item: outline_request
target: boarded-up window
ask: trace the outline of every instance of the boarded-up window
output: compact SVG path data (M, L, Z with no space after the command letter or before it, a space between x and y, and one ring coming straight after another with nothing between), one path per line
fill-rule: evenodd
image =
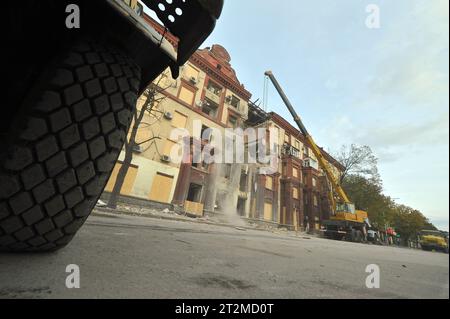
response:
M272 205L273 204L265 202L267 203L264 203L264 219L270 221L272 220Z
M184 69L185 75L189 80L193 79L198 80L199 75L199 71L193 67L189 64L186 64Z
M298 194L298 189L299 188L295 187L293 189L293 195L292 195L294 199L298 199L299 197L298 198L299 192Z
M172 124L174 127L181 128L185 128L187 123L187 116L184 115L177 111L175 111L173 116L173 120Z
M265 186L267 189L272 190L273 188L273 178L270 176L266 176L266 181Z
M153 181L152 187L149 195L149 199L155 201L165 203L169 203L170 201L170 196L172 188L173 181L173 177L158 172L155 177Z
M162 154L163 155L168 156L170 157L173 147L177 145L178 144L170 140L167 140L164 146L164 148Z
M180 90L179 97L180 100L190 105L193 105L194 99L194 92L193 92L185 87L182 86Z
M284 139L284 140L286 143L290 143L290 139L288 134L285 134Z
M298 178L298 169L295 167L293 167L293 177Z
M138 167L133 165L129 167L123 184L121 189L120 194L125 195L130 195L137 175L138 169ZM112 191L116 182L117 175L122 165L121 163L116 163L110 178L105 188L105 191L109 192L113 192Z

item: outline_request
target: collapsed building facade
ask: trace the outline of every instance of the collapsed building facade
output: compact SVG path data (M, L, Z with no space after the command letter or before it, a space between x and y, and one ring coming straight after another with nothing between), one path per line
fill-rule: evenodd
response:
M151 112L146 112L138 130L132 163L121 190L121 195L176 206L191 214L199 216L218 213L238 215L254 221L293 228L305 228L307 222L310 229L320 229L321 221L328 218L330 208L328 183L301 133L277 113L267 113L250 101L251 95L240 82L232 66L230 54L220 44L208 48L198 50L183 67L177 80L172 79L170 71L166 71L157 81L158 85L165 88L158 93L162 97L161 101L153 106ZM237 129L259 128L268 133L264 137L266 144L275 146L276 166L269 174L261 173L262 163L245 161L239 164L227 163L207 163L190 153L188 160L177 162L173 160L174 150L178 142L173 135L175 129L186 131L190 150L198 148L202 151L210 144L215 132L223 136L228 128ZM111 192L124 156L123 151L104 192ZM324 151L325 156L337 175L343 170L342 166ZM246 150L258 141L243 136ZM144 107L148 97L142 96L138 102L137 111Z

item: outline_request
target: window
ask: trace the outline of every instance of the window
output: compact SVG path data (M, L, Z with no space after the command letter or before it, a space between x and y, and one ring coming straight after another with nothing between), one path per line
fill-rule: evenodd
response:
M207 90L211 92L217 96L220 96L222 92L222 88L213 82L211 81L209 81L207 86Z
M315 187L316 187L317 183L316 178L313 177L312 180L312 186Z
M294 147L298 149L299 151L300 147L300 143L296 138L294 142Z
M285 134L284 139L284 140L286 143L290 143L290 138L288 134Z
M265 202L264 205L264 219L270 221L272 220L272 212L273 208L272 207L272 203Z
M212 118L216 118L218 109L218 105L210 101L206 100L205 101L202 105L202 112Z
M293 193L292 197L295 199L298 199L299 198L298 189L299 188L295 187L293 189Z
M318 204L318 199L316 195L314 195L313 200L314 206L316 206L317 208Z
M309 151L308 153L308 149L309 148L305 147L304 146L303 151L304 158L308 158L309 154L308 155Z
M192 183L189 188L187 197L187 201L193 202L197 202L197 203L201 202L201 200L202 186L197 184Z
M274 189L273 188L273 177L270 176L266 176L266 178L265 187L270 190Z
M294 167L293 168L293 177L298 178L298 168Z
M231 99L231 102L230 103L234 108L239 109L240 103L240 99L233 95Z
M184 102L192 106L194 101L194 99L195 93L183 86L182 85L179 94L179 99Z
M199 137L203 140L210 141L212 133L212 132L208 126L202 125L201 133L201 137Z
M228 121L228 127L235 128L238 126L238 121L237 117L230 115L229 114Z
M159 202L168 203L170 202L170 196L172 188L173 182L173 176L169 176L158 172L155 177L153 181L152 187L149 195L149 199L155 201Z
M177 111L174 112L174 113L172 125L175 127L180 128L185 128L187 123L187 116L184 115Z

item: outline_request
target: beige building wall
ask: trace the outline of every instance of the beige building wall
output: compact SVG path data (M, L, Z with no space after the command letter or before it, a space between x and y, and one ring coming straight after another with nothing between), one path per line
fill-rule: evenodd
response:
M180 76L177 80L173 80L169 69L164 72L154 82L159 84L167 95L159 104L154 105L151 113L146 112L138 130L136 140L139 145L133 156L133 166L130 170L121 194L164 202L171 202L176 186L179 173L180 163L173 163L171 159L162 159L162 155L169 155L173 145L175 145L180 141L170 136L175 129L186 129L191 137L200 138L202 125L219 130L224 137L224 127L199 113L174 100L178 98L201 111L200 102L206 86L205 80L206 74L188 62L182 67ZM227 125L228 119L227 107L232 109L247 117L247 102L231 91L226 89L225 96L230 96L234 95L241 100L238 111L228 103L224 103L224 109L223 116L218 120ZM183 81L196 82L197 91L194 93L189 90L183 89ZM112 190L120 163L115 166L115 172L110 179L106 191ZM138 113L146 102L146 98L142 96L138 100L137 107ZM168 189L162 192L154 187L155 180ZM226 179L222 178L218 183L218 189L226 189ZM201 125L194 127L194 120L201 120ZM124 151L120 154L119 161L124 159ZM168 183L168 178L173 178L172 183ZM158 95L158 99L164 95Z

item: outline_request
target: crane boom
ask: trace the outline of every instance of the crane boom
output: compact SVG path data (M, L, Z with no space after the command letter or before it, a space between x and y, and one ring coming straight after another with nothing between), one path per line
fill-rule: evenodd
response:
M340 185L337 179L332 172L330 168L321 151L314 141L312 137L308 132L306 128L289 100L275 77L271 71L266 71L265 74L271 81L285 104L299 128L302 134L304 134L312 150L320 165L338 196L344 203L351 203L342 187Z

